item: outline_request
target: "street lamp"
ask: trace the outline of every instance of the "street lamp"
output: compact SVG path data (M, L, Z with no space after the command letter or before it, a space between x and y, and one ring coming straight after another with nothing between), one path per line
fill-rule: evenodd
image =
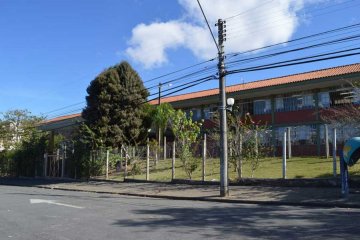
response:
M228 98L227 101L227 108L226 109L230 111L232 111L232 107L233 107L235 101L234 98Z

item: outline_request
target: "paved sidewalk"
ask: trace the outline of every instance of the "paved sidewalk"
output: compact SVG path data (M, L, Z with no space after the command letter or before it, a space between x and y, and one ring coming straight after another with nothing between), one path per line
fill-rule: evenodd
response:
M340 188L321 188L299 187L282 187L248 186L230 186L230 195L227 199L219 197L219 186L213 185L195 185L162 183L117 182L107 181L77 181L65 180L43 179L14 179L0 178L0 185L32 186L43 188L65 190L115 194L145 197L163 198L183 200L193 200L222 202L245 203L263 204L284 205L328 207L355 208L360 208L360 189L352 189L348 199L341 198Z

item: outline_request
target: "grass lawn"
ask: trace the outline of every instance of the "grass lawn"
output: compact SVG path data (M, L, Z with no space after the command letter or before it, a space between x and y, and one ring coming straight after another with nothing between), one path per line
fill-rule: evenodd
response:
M323 178L332 177L333 170L332 167L332 158L326 159L327 158L309 157L294 157L287 160L287 178ZM259 166L254 172L254 178L282 178L282 158L266 158L261 160ZM150 163L150 180L165 181L171 181L171 159L160 160L155 168L152 160ZM220 169L219 159L207 159L206 164L206 180L219 180L220 174L219 175ZM188 179L188 177L183 170L180 159L176 159L175 178L178 179ZM146 178L146 160L140 162L142 173L143 174L132 176L128 173L128 178L140 179L145 180ZM353 177L360 177L360 163L359 163L349 168L350 176ZM243 166L243 178L250 178L251 176L250 164L245 162ZM202 164L199 158L199 166L193 174L192 179L195 180L201 180L201 172ZM236 180L237 176L233 166L229 163L229 178L232 180ZM110 179L119 180L123 180L123 173L119 174L109 175ZM339 166L337 166L337 172L339 175Z

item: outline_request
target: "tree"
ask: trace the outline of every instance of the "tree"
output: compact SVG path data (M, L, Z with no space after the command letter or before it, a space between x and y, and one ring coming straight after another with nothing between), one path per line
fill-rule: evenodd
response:
M227 113L228 125L228 133L227 131L228 143L229 163L233 165L239 179L241 179L243 175L243 166L245 161L250 167L251 177L253 177L256 170L260 164L260 160L267 155L271 149L265 145L264 141L268 136L268 127L260 122L254 122L249 113L242 112L238 106L234 106L233 111ZM210 137L214 140L218 142L220 141L219 127L212 129ZM219 126L219 122L218 115L214 115L214 122Z
M87 89L88 96L86 97L87 105L82 114L86 124L100 141L107 147L112 147L117 148L123 145L135 145L144 140L149 126L145 126L143 122L145 115L143 108L149 94L137 72L126 62L122 62L119 64L111 67L100 74L92 81Z
M13 174L25 176L33 176L41 172L41 170L43 155L46 149L46 134L37 130L36 127L42 120L42 118L33 115L27 110L11 110L2 114L2 118L0 120L0 144L2 144L3 150L0 154L0 174Z
M159 128L158 135L158 150L159 152L157 156L160 156L161 148L161 143L167 127L168 127L171 116L174 114L174 110L172 106L168 103L163 103L156 107L154 111L153 116L153 122L155 125L158 130ZM157 163L157 157L155 160L155 166Z
M156 107L154 114L153 121L156 126L156 127L160 128L161 136L160 136L161 138L164 134L169 123L170 119L174 112L174 110L172 106L168 103L163 103Z
M4 150L8 150L16 148L17 145L21 143L21 140L28 140L31 138L31 134L36 131L35 126L39 123L44 119L33 115L27 110L10 110L2 114L2 118L0 120L0 143L2 143Z
M178 150L178 154L182 163L184 170L190 179L191 179L193 172L198 168L199 164L199 160L193 156L192 147L191 149L192 144L196 143L198 137L200 133L202 123L192 121L192 113L190 113L189 119L186 115L186 113L180 110L178 110L173 112L171 119L171 123L173 132L175 136L177 149Z

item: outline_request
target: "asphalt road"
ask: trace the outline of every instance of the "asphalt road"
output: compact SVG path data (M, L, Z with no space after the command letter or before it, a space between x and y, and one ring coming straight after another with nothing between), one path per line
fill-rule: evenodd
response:
M189 201L179 201L160 199L126 197L114 195L53 190L28 187L0 186L0 239L63 240L69 239L73 240L150 239L252 239L358 239L360 231L360 210L352 209L308 208L302 207L250 205Z

